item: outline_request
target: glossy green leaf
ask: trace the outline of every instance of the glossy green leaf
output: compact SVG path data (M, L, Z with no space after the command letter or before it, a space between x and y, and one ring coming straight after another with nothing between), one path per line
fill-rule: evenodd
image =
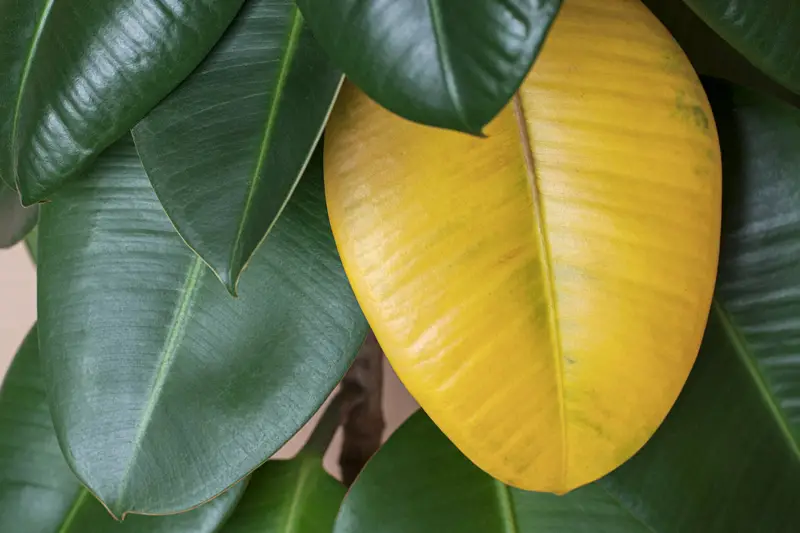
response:
M664 25L686 54L698 74L729 80L740 85L775 95L800 107L800 96L779 84L756 67L713 30L686 5L683 0L641 0Z
M800 110L713 83L708 87L721 137L726 195L723 244L717 296L698 360L678 401L659 430L636 456L605 478L562 496L524 492L500 484L469 463L423 414L417 415L395 434L364 471L346 498L335 529L336 533L431 531L457 531L461 533L563 533L580 532L607 533L750 532L791 533L800 529L800 363L797 353L800 342L800 266L796 259L800 244L800 156L795 148L800 140Z
M7 248L13 246L23 239L35 226L38 220L38 206L34 206L27 208L22 206L19 195L16 191L9 188L0 183L0 248Z
M238 483L221 495L197 508L184 513L164 516L147 516L135 515L127 517L121 523L116 521L96 498L83 487L70 507L70 513L64 520L58 533L209 533L224 531L224 525L232 514L247 485L247 480Z
M474 0L466 7L460 2L437 0L296 0L317 38L333 60L353 82L376 101L391 111L415 122L477 134L505 106L530 70L561 4L561 0Z
M727 368L728 361L703 356L685 394L693 406L682 398L660 431L639 454L608 477L562 496L522 491L500 483L469 462L423 413L416 414L397 431L361 474L346 497L334 528L334 533L405 533L409 531L451 531L461 533L671 533L694 531L726 533L736 531L794 532L800 522L800 471L789 455L780 450L780 438L769 423L754 416L741 417L748 409L736 403L738 390L747 378L742 368ZM749 391L744 395L752 406L759 405L758 395ZM708 392L699 388L719 380L727 380ZM705 385L694 378L702 372ZM722 389L725 393L720 399L713 395ZM778 456L768 455L778 449Z
M44 200L65 181L83 172L97 155L126 132L198 65L222 34L242 4L243 0L70 0L0 0L0 175L8 185L18 184L25 205Z
M230 520L223 529L223 533L331 533L335 518L347 489L324 470L319 456L302 453L290 461L269 461L252 476L248 489Z
M776 100L726 84L709 80L705 85L713 107L719 130L723 156L724 185L722 259L720 264L715 311L762 394L796 459L800 461L800 318L797 311L800 307L800 266L796 259L800 246L800 143L800 110Z
M77 180L43 208L40 225L38 293L41 350L56 430L72 469L117 516L123 513L162 513L182 511L214 496L258 467L310 418L345 373L365 335L366 324L345 277L329 227L323 193L320 156L316 156L281 219L241 280L239 298L232 298L206 265L187 248L163 213L129 137L106 152L85 179Z
M308 30L293 0L252 0L246 4L221 41L201 66L142 122L133 131L138 151L159 199L183 238L211 267L232 293L241 272L282 211L297 183L320 135L341 81L341 74L332 67Z
M684 0L689 7L713 29L751 62L768 75L796 93L800 93L800 10L796 0Z
M46 400L45 385L39 362L35 327L27 337L16 356L0 389L0 531L26 533L210 533L218 530L233 510L247 485L243 481L211 502L184 514L164 517L133 516L120 523L116 522L103 507L79 482L67 465L59 448Z

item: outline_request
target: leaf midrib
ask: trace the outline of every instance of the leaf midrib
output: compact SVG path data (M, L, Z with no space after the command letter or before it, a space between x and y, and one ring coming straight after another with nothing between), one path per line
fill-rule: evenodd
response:
M291 497L290 503L284 523L283 533L301 533L298 529L301 512L301 504L305 499L305 489L317 466L315 457L303 458L299 468L297 483Z
M789 423L783 411L777 403L770 391L767 380L763 374L755 357L751 352L745 339L734 323L732 318L719 300L715 298L712 304L712 310L717 316L737 355L741 360L753 379L766 405L772 413L779 428L796 458L800 459L800 448L791 431Z
M617 495L613 493L606 487L604 485L602 479L596 483L614 503L640 524L648 531L652 533L658 533L655 529L629 507L623 503L623 502Z
M502 521L503 533L519 533L519 528L517 523L516 516L510 492L510 488L499 480L493 479L492 481L494 484Z
M458 89L455 74L450 56L450 50L445 31L439 0L427 0L432 24L434 31L434 35L441 74L449 97L454 109L463 125L468 131L473 131L466 117L464 107Z
M11 136L9 140L11 157L15 157L17 142L17 135L22 98L25 91L35 55L42 37L46 23L56 0L48 0L37 23L28 53L24 64L20 82L20 86L17 94L12 122ZM12 173L11 180L18 185L18 178L13 171L17 164L10 162Z
M535 164L531 146L531 138L522 100L518 91L513 98L514 111L517 122L524 159L528 185L532 200L536 230L535 239L539 248L539 256L541 260L543 277L544 295L547 304L548 316L548 325L554 360L554 365L559 405L559 415L561 427L562 450L561 467L561 480L562 488L566 488L568 448L565 402L563 356L563 349L558 318L558 310L555 283L551 267L552 258L549 240L545 228L544 212L536 177Z
M198 283L206 265L199 256L195 257L187 273L173 319L169 327L164 346L158 358L160 362L145 408L138 426L132 445L132 453L120 482L120 488L115 506L124 505L124 498L129 487L131 471L140 453L144 439L152 419L155 408L162 394L168 374L186 330L186 326L191 315L191 308L197 293ZM116 513L120 509L112 509ZM124 519L125 510L122 515Z
M280 105L288 78L288 74L297 50L304 21L296 5L292 5L292 18L285 51L280 63L278 75L276 80L263 137L260 146L256 166L248 182L248 192L231 251L230 262L230 268L234 265L240 252L245 225L249 219L256 191L261 180L264 165L268 154L276 124ZM230 284L235 287L236 280L231 279Z
M77 495L73 501L68 513L58 530L58 533L69 533L73 523L81 508L85 500L89 496L89 492L85 487L81 486Z

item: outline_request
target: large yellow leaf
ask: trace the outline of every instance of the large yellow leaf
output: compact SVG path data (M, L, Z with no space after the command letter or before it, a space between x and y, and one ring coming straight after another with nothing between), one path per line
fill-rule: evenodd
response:
M530 490L564 492L599 478L630 458L652 435L676 399L695 359L710 305L716 269L720 228L721 172L717 134L705 93L685 56L654 16L637 0L566 0L540 57L514 102L487 127L487 139L419 126L391 115L352 86L345 87L329 124L325 150L326 192L334 233L348 275L366 315L398 374L426 411L459 448L480 467L507 484Z

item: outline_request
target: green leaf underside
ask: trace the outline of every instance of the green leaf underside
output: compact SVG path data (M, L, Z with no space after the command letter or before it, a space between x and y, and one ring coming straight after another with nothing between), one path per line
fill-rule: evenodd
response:
M185 514L165 517L130 517L120 524L113 519L106 510L79 482L69 468L61 453L47 406L44 380L40 370L35 327L27 337L16 356L0 390L0 532L47 533L213 533L227 519L244 491L246 483L241 483L211 502Z
M561 497L509 489L512 513L501 511L509 506L501 491L493 488L494 481L466 460L424 414L417 415L400 429L371 462L346 497L335 528L336 533L423 531L554 533L655 533L757 531L794 533L800 523L800 472L798 398L800 394L800 324L795 311L800 305L800 267L795 259L800 248L800 186L796 178L800 157L795 148L800 140L800 111L717 82L707 84L720 132L723 156L725 201L722 251L717 294L698 360L677 402L660 429L635 457L604 478Z
M40 343L56 429L71 466L92 491L117 515L127 512L157 514L183 511L211 498L258 467L308 420L347 370L365 334L366 324L343 273L327 220L321 176L321 157L316 155L289 206L242 279L240 298L233 298L175 232L152 191L130 137L108 150L89 174L68 187L42 209L39 252L39 283Z
M440 0L377 0L366 2L355 0L298 0L298 4L320 44L349 78L376 101L391 111L415 122L477 134L508 102L530 69L561 4L561 0L475 0L467 10L460 3Z
M68 2L49 0L0 0L0 115L0 176L10 186L19 188L26 205L45 200L66 181L83 172L100 152L125 133L197 66L222 34L241 6L243 0L220 2L212 0L143 0L133 3L123 0L75 0Z
M35 226L38 220L38 206L24 208L21 204L17 191L10 189L0 183L0 248L8 248L15 245L26 237L32 230Z
M224 528L222 533L330 533L346 489L323 469L321 457L302 454L290 461L269 461L253 475L248 489L234 514Z
M800 94L800 10L795 0L683 0L689 7L714 30L751 62L765 73L794 92Z
M212 53L182 85L146 117L133 131L136 145L154 188L167 213L184 239L211 267L233 293L239 275L284 208L302 173L320 136L341 81L341 74L330 65L325 54L313 39L293 1L285 0L253 0L247 3Z

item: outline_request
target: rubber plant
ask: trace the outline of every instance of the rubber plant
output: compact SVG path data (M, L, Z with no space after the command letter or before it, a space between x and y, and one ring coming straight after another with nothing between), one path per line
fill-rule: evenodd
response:
M800 530L800 276L800 130L798 45L800 7L788 0L474 0L468 8L439 0L283 0L88 2L0 0L0 248L26 242L37 271L37 321L20 347L0 388L0 532L191 532L291 533L792 532ZM390 436L383 434L381 367L384 355L422 409ZM312 435L292 460L273 457L320 410ZM339 470L322 460L339 430L344 433Z

